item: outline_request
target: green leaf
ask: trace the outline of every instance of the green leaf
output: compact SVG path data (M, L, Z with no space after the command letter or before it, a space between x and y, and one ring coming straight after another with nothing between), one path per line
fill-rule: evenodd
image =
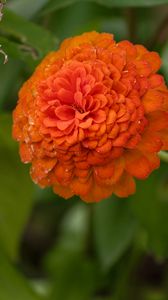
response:
M135 216L141 225L142 229L146 232L147 238L147 246L149 251L154 253L158 258L162 258L167 257L168 249L168 217L168 187L167 164L163 163L158 171L153 172L147 180L137 182L137 190L136 194L132 196L132 209Z
M159 288L161 289L157 288L153 289L149 288L151 289L147 288L149 289L146 288L144 291L143 299L146 300L167 300L167 293L162 289L164 288Z
M11 98L11 91L14 87L16 84L16 77L18 80L18 76L20 71L21 66L17 62L10 59L7 64L3 65L0 61L1 65L0 72L0 80L1 84L0 93L0 109L2 109L3 105L6 101L8 96L10 95ZM1 44L1 40L0 38L0 42ZM11 99L10 102L12 102ZM2 59L3 61L3 56Z
M123 254L127 249L134 237L137 230L137 223L130 210L129 204L129 200L118 199L109 199L105 201L99 203L95 205L94 210L94 231L96 247L100 260L104 269L110 268L113 264L117 262L118 260Z
M85 204L76 202L74 206L66 212L62 221L58 239L56 245L52 250L47 257L46 262L46 266L52 278L52 290L50 295L49 300L57 299L76 300L81 300L92 299L92 295L100 279L100 275L97 264L94 259L87 258L88 250L88 234L91 232L88 232L89 216L89 207Z
M88 206L84 205L83 203L79 203L70 209L66 214L61 225L61 233L59 243L59 247L63 249L74 251L82 251L86 250L86 242L88 233L89 215Z
M10 61L10 57L11 58L24 61L25 62L31 67L35 66L39 61L38 59L37 61L36 53L35 53L33 48L31 47L26 47L23 45L13 42L8 39L4 37L0 37L0 44L3 45L3 49L8 56L8 60ZM4 68L8 69L7 63L4 67ZM12 70L13 75L14 75L16 70ZM3 57L2 58L3 60Z
M151 6L166 4L168 4L168 0L92 0L95 2L102 5L110 7L127 7L131 6L134 7Z
M43 13L49 13L54 11L60 9L67 7L73 4L78 2L82 2L82 0L60 0L54 1L56 0L50 0L48 4L44 7Z
M44 13L48 13L61 8L64 8L78 2L85 2L89 1L94 2L103 6L110 7L130 7L130 6L134 7L153 6L157 5L168 4L168 0L60 0L54 1L56 0L50 0L48 4L45 7L43 11Z
M29 47L32 53L32 56L39 58L39 59L52 50L55 50L58 42L57 40L50 32L31 22L26 20L20 16L17 15L8 9L5 9L3 19L1 23L1 31L5 34L9 35L14 38L20 40L18 41L24 45L26 50L26 46Z
M75 4L76 5L65 7L67 8L56 11L50 18L49 26L50 30L54 31L54 32L60 39L61 40L69 36L76 35L86 31L92 30L94 26L94 28L98 31L97 24L98 24L101 17L104 12L101 8L94 4L90 2L84 3L86 2L79 2Z
M162 68L165 76L167 77L168 75L168 41L164 46L161 54L162 60Z
M3 300L9 300L13 299L22 300L40 300L39 296L35 294L24 277L21 275L7 259L5 255L3 254L1 250L0 251L0 299Z
M80 300L93 299L91 297L99 279L99 272L97 272L97 267L93 261L88 260L84 257L74 252L60 251L56 248L52 255L50 264L52 265L53 287L49 300L57 299L76 300Z
M29 177L29 174L27 169L20 161L16 144L11 137L11 116L0 114L0 142L1 140L0 149L0 167L1 165L0 180L1 185L0 192L0 235L1 243L8 254L14 259L17 255L20 239L28 218L33 202L33 196L34 186Z
M32 0L12 0L7 3L7 7L11 9L13 11L19 15L28 19L30 19L49 1L47 0L40 0L36 1Z

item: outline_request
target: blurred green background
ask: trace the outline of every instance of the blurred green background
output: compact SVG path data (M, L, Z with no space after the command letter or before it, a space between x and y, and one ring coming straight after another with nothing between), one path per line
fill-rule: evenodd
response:
M68 0L9 0L3 10L3 17L0 23L0 42L9 59L7 64L3 64L4 56L0 54L0 300L116 300L168 300L168 165L162 163L160 169L156 171L146 180L137 183L137 194L127 199L118 199L114 197L97 204L85 204L76 197L67 201L52 193L51 189L42 190L33 184L29 176L29 166L23 165L20 161L18 153L18 145L11 138L11 113L16 104L18 91L23 82L28 78L41 59L50 51L58 48L59 44L64 38L87 31L93 30L109 32L114 34L116 40L128 39L133 42L143 44L150 49L158 51L163 59L162 73L168 82L168 0L96 0L92 1Z

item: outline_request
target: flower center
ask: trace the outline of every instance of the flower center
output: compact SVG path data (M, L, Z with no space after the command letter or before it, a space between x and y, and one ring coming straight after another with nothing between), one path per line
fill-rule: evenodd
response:
M84 148L88 148L95 149L99 152L109 151L114 147L134 148L141 139L141 135L147 123L144 114L144 109L139 96L137 88L136 90L137 80L132 80L132 71L126 70L120 73L112 64L106 65L103 62L97 61L81 63L82 62L72 61L66 65L40 85L39 92L41 100L39 106L42 112L43 120L42 133L49 135L56 140L57 143L65 148L81 142Z
M83 114L84 113L84 109L76 104L73 104L72 107L73 108L81 114Z

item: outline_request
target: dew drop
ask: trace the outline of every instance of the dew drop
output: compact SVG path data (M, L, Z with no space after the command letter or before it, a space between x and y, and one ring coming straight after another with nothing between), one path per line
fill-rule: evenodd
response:
M29 121L28 119L29 125L34 125L34 121L32 117L29 117Z
M27 136L25 139L25 143L29 143L30 142L30 138Z
M34 151L34 145L31 145L31 149L33 153Z

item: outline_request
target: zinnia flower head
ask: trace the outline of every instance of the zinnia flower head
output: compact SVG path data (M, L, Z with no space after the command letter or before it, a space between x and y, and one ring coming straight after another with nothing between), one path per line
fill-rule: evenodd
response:
M107 197L114 193L121 197L125 197L135 192L135 183L134 178L145 179L154 169L158 168L160 162L157 153L162 149L168 149L168 91L162 76L156 73L160 67L161 61L159 55L155 52L150 52L141 45L134 45L128 41L115 42L113 35L105 33L89 32L66 40L61 44L60 49L47 55L29 79L20 90L18 103L13 115L13 136L20 144L20 155L23 163L31 163L31 176L34 182L38 183L41 187L52 186L55 193L65 198L69 198L74 195L79 195L85 202L95 202Z

